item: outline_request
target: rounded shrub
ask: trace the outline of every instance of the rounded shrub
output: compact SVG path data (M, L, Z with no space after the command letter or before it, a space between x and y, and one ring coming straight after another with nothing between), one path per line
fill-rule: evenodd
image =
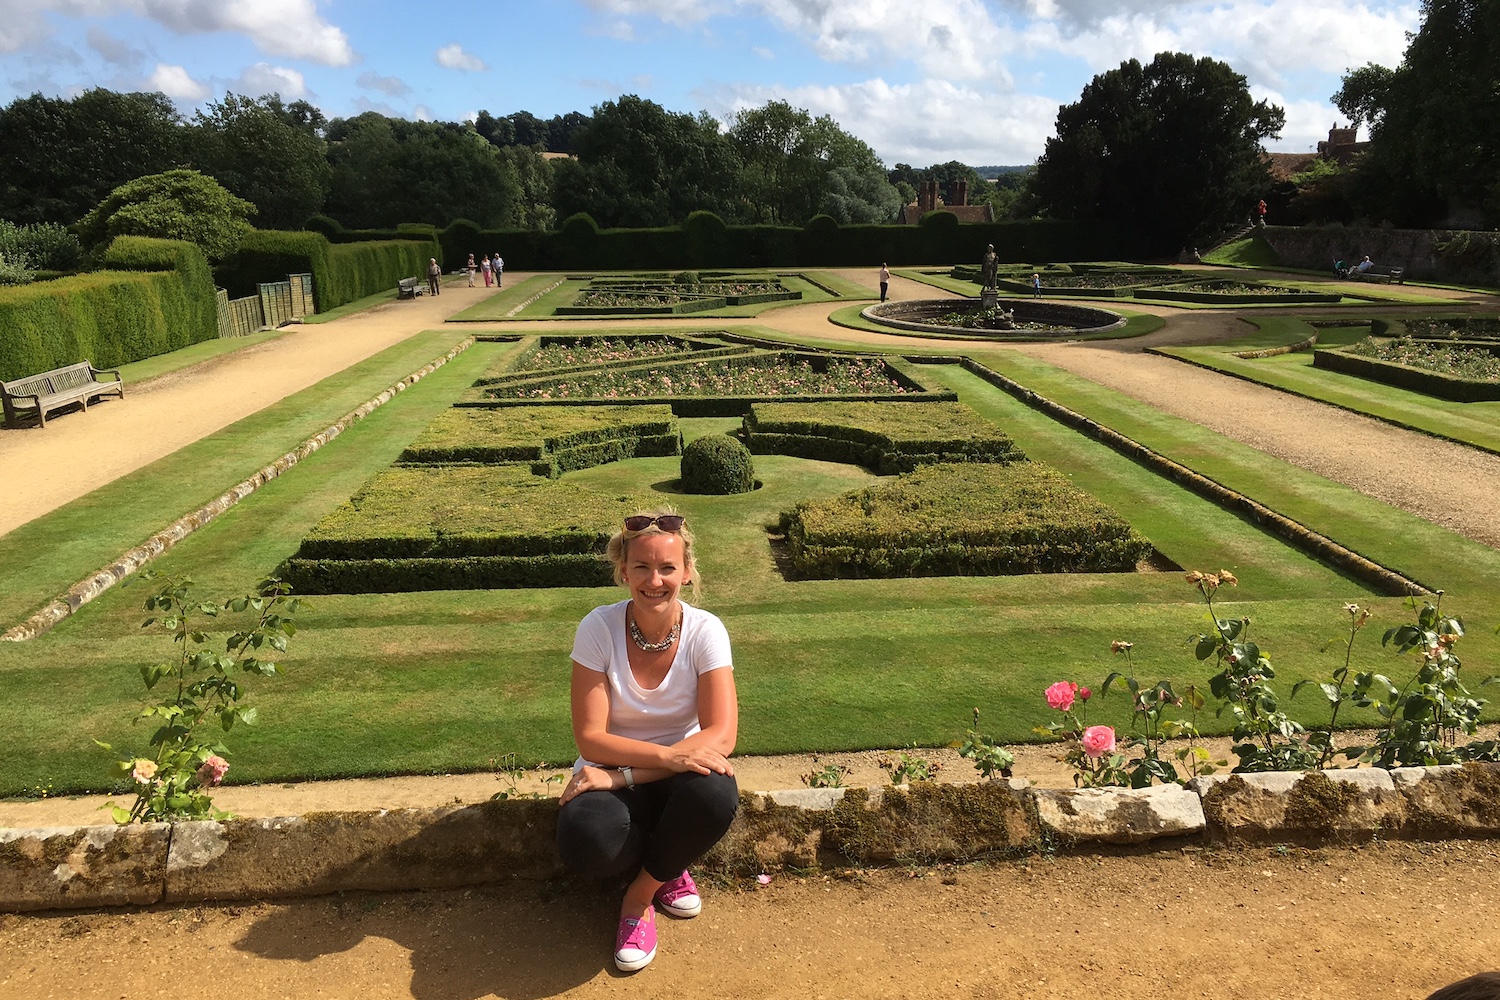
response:
M344 227L336 220L326 215L320 214L314 214L304 224L302 230L319 233L331 239L337 236L344 231Z
M749 492L755 488L752 454L738 439L725 435L710 435L693 440L683 448L681 460L681 488L685 493L708 495L727 495Z

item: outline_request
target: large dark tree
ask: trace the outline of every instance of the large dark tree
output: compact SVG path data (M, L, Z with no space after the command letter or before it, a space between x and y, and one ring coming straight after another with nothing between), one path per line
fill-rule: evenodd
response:
M1453 217L1500 226L1500 5L1492 0L1422 0L1422 24L1395 71L1374 64L1347 73L1334 102L1350 119L1371 124L1371 147L1359 163L1353 189L1366 215L1408 225L1431 225Z
M605 227L679 225L690 212L700 209L719 213L729 221L735 220L739 161L732 146L720 132L716 121L704 113L697 116L669 112L653 102L630 94L596 107L591 122L573 136L578 162L558 161L555 167L555 207L560 219L584 211Z
M352 119L334 119L327 127L332 178L326 211L349 228L390 228L402 223L420 222L443 226L458 218L469 218L484 227L517 225L521 192L514 169L491 143L468 126L450 123L413 122L368 112Z
M278 94L258 99L231 93L197 113L191 133L190 147L195 164L234 194L253 203L258 210L252 221L262 229L299 229L308 218L322 211L330 181L326 144L320 133L325 123L321 111L300 100L286 107Z
M95 88L72 99L47 98L39 94L17 99L0 111L0 217L19 223L44 222L71 224L83 216L121 184L141 176L163 171L181 163L184 127L171 101L159 93L119 93Z
M815 214L830 214L843 223L892 222L901 199L882 163L869 146L841 129L828 115L816 118L784 101L771 101L762 107L740 111L731 122L728 135L743 164L742 185L746 207L742 212L753 220L802 226Z
M1196 235L1244 217L1270 186L1269 174L1261 156L1261 140L1278 135L1285 122L1282 108L1251 99L1245 78L1223 62L1179 53L1160 53L1147 67L1132 59L1092 79L1077 102L1059 109L1055 137L1049 139L1035 175L1034 190L1041 208L1050 216L1111 223L1134 231L1149 252L1174 252Z

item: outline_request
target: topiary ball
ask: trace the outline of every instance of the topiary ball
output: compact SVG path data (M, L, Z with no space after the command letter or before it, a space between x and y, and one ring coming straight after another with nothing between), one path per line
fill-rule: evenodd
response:
M727 495L749 492L755 488L752 454L738 439L725 435L710 435L693 440L683 448L681 459L681 488L684 493L710 495Z

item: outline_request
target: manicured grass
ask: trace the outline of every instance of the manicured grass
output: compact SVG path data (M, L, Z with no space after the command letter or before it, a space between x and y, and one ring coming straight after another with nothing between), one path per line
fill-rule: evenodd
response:
M222 338L206 341L160 355L123 365L119 369L127 391L150 379L173 373L221 356L261 345L291 332L295 328L281 328L240 337Z
M732 635L741 701L741 753L944 744L960 734L974 705L1002 739L1024 739L1048 714L1040 692L1061 677L1096 684L1120 664L1108 652L1112 639L1134 640L1138 677L1203 684L1208 674L1181 641L1205 626L1193 589L1176 572L785 583L776 570L765 527L796 501L836 495L879 481L862 468L775 456L756 456L760 490L727 498L676 494L677 458L637 459L570 473L564 479L614 496L655 490L685 513L698 534L705 589L699 602L724 618ZM490 759L512 751L524 762L573 759L567 704L568 655L576 623L590 607L621 597L613 588L316 597L292 643L287 677L252 685L263 725L231 734L235 781L485 769ZM1278 690L1337 665L1323 644L1348 621L1341 604L1352 599L1377 611L1355 653L1354 666L1405 678L1409 665L1378 647L1378 632L1405 617L1397 600L1384 598L1102 446L1059 425L954 365L924 369L993 421L1026 451L1110 506L1181 567L1234 569L1242 585L1224 592L1223 614L1252 615L1254 633L1276 663ZM1014 351L984 351L983 362L1377 558L1451 591L1446 607L1469 619L1466 662L1495 663L1500 554ZM116 588L34 643L0 645L0 725L13 751L0 757L0 795L51 782L57 792L102 787L110 755L93 747L90 737L141 747L148 732L127 720L144 701L138 668L171 654L166 637L140 629L142 590ZM195 576L205 597L241 591L290 556L306 531L392 461L467 384L513 346L480 344L396 399L160 559L158 570ZM29 586L46 563L26 554L58 552L70 532L141 534L134 523L180 513L184 480L214 492L233 479L203 470L239 451L270 448L272 433L290 437L315 407L341 414L353 405L333 400L395 381L369 371L330 381L244 422L173 464L116 485L122 505L81 502L0 540L0 595ZM461 333L425 334L366 363L411 370L443 352ZM1102 699L1092 721L1128 725L1125 699ZM687 438L734 428L738 420L682 419ZM1317 722L1321 710L1310 699L1290 705L1297 717ZM425 346L416 364L392 353Z
M0 537L0 622L8 629L73 584L187 512L196 509L400 379L446 353L466 335L463 331L430 331L415 336L348 369ZM488 351L472 349L430 378L456 380L452 392L476 377L495 356Z
M549 286L563 276L558 274L536 274L526 279L514 283L490 295L482 301L451 317L448 322L492 322L511 318L506 315L513 308ZM534 318L529 306L522 318Z
M453 321L555 320L561 322L575 322L581 320L610 320L629 323L662 321L666 315L622 316L556 316L557 307L572 305L579 292L590 286L589 279L569 279L514 316L506 315L512 307L558 279L561 275L537 275L522 286L528 291L511 299L508 291L454 316ZM743 273L761 275L769 273L782 275L777 279L788 291L801 291L802 299L733 306L685 314L693 319L751 317L757 316L769 310L808 303L839 300L817 285L802 279L797 272L779 272L772 269L752 269ZM819 281L844 297L874 297L868 289L830 273L810 271Z
M1338 372L1315 368L1311 351L1257 359L1235 358L1234 352L1257 350L1303 340L1314 331L1304 322L1289 316L1259 321L1257 334L1208 347L1160 348L1157 353L1382 420L1399 426L1500 454L1500 402L1454 402ZM1319 331L1319 347L1352 343L1368 335L1368 328L1345 328Z
M1234 267L1273 268L1279 266L1280 258L1274 249L1260 234L1253 234L1240 240L1225 244L1201 256L1203 263Z
M832 270L802 269L801 273L807 274L843 297L852 298L878 298L878 282L871 284L851 280Z

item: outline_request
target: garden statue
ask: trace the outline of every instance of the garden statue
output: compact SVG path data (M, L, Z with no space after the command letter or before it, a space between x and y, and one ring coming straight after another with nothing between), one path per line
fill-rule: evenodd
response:
M996 309L998 305L998 292L996 284L997 279L998 257L991 243L987 248L981 263L982 280L981 307L983 311L988 312Z

